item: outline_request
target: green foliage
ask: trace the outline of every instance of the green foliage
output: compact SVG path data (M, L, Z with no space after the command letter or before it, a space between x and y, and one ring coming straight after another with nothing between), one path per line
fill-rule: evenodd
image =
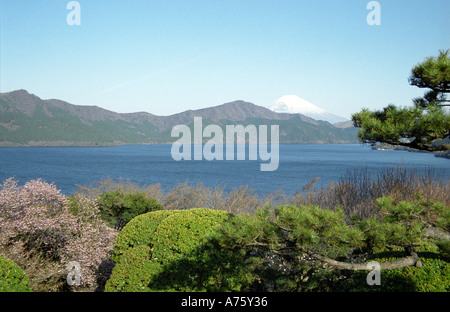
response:
M160 210L143 214L142 214L132 219L120 232L116 240L112 260L117 262L118 260L127 249L144 245L153 248L152 241L153 235L162 220L175 213L180 212L176 210Z
M345 272L332 272L333 275L341 274L347 277L338 282L333 285L335 291L379 292L446 292L450 291L450 263L439 252L437 248L431 244L426 244L417 251L422 263L422 267L407 267L391 270L380 270L381 285L368 285L366 280L367 276L367 272L357 272L353 273ZM405 252L398 249L389 250L385 249L370 256L369 260L372 261L382 262L395 260L406 256Z
M152 258L156 259L162 263L167 263L179 259L202 243L206 238L206 234L213 229L228 217L228 213L222 211L199 208L185 211L186 212L174 214L160 223L152 238L153 252Z
M450 92L450 65L449 50L440 52L437 58L430 57L413 68L409 80L410 84L422 88L428 88L432 90L426 92L423 98L417 98L413 100L414 105L410 107L399 108L393 105L388 106L382 110L372 112L367 109L352 115L354 126L360 128L359 133L360 140L364 143L374 144L378 142L405 146L421 150L449 150L448 144L435 144L442 140L448 138L450 134L450 114L442 106L447 106L446 93Z
M338 253L342 255L348 251L348 248L357 248L362 246L363 238L362 232L358 229L347 225L345 221L346 217L342 209L333 210L321 209L316 206L305 206L299 207L291 205L292 206L282 207L276 210L277 221L283 227L288 227L290 231L289 239L296 239L297 244L303 247L311 249L320 250L323 252L331 252Z
M254 282L254 277L244 262L244 254L240 251L235 252L231 250L221 249L214 239L215 230L231 215L223 211L200 208L197 209L172 211L158 211L139 216L128 223L120 233L115 250L115 259L117 263L110 280L108 280L105 291L216 291L243 290L245 286Z
M101 194L98 200L100 212L103 219L112 226L119 228L121 228L132 219L140 214L163 209L162 205L160 204L154 199L147 198L144 192L124 193L119 189L119 190L114 191L103 194Z
M268 221L270 211L268 207L263 208L265 209L259 209L256 216L247 214L241 215L232 215L221 225L220 230L216 234L216 238L221 245L225 248L233 248L247 245L255 243L268 245L275 249L279 244L277 235L278 227L274 224Z
M447 206L439 202L425 200L419 197L416 201L401 201L398 203L394 203L393 199L388 197L384 197L377 200L379 212L381 217L366 218L359 223L359 227L365 234L367 242L371 248L382 248L385 246L411 246L416 245L423 236L425 227L428 226L439 228L445 231L449 231L450 217L449 219L450 210Z
M27 276L21 268L12 261L2 257L0 257L0 292L30 292L31 290L29 284L29 280Z
M159 273L161 270L161 264L156 261L150 259L151 257L151 247L144 245L133 247L126 250L124 252L118 260L110 278L107 282L105 288L105 292L141 292L150 291L148 286L151 281L153 275Z
M425 108L418 105L401 108L391 105L381 110L371 111L364 109L360 112L352 115L354 126L360 128L359 133L360 140L364 143L374 144L378 142L386 143L394 145L401 145L423 150L431 150L446 149L446 146L436 146L432 145L435 141L443 139L448 136L450 127L450 114L443 108L437 105L431 105Z
M204 291L247 291L256 281L258 277L252 269L251 263L245 260L245 253L240 250L221 249L214 241L209 241L191 249L185 254L177 259L166 263L162 266L162 270L157 274L153 275L148 287L153 291L193 291L197 292Z
M446 205L417 196L415 201L399 201L386 197L378 199L378 215L364 218L360 216L350 217L340 208L333 210L320 208L313 205L284 205L274 209L270 205L259 209L256 214L233 215L222 211L201 208L188 210L150 212L137 217L128 223L119 235L114 256L117 263L111 278L107 284L106 291L449 291L449 283L448 240L436 240L425 235L425 228L434 227L446 232L449 227L449 209ZM317 261L324 258L341 263L363 263L373 260L380 262L393 261L407 257L410 248L414 248L419 256L422 267L406 267L382 271L382 286L369 286L366 281L367 271L351 271L346 269L320 265Z
M440 240L436 242L436 246L437 246L442 257L448 261L450 260L450 240L448 239L446 240Z
M335 211L322 209L315 206L282 206L272 211L265 209L257 215L235 216L223 224L217 237L223 248L231 248L257 252L262 260L266 262L268 253L272 257L281 255L281 260L291 262L280 266L286 274L257 266L251 273L258 271L258 278L269 278L263 283L267 287L267 281L285 291L299 290L306 291L328 291L345 290L364 291L368 290L397 291L448 291L449 283L448 240L436 241L427 237L424 230L426 226L448 229L448 218L449 208L442 203L423 200L420 196L413 202L404 201L396 202L391 198L384 197L378 200L378 216L365 218L359 217L347 218L339 208ZM383 271L383 287L369 286L366 281L367 272L356 272L329 267L325 270L320 265L299 261L311 254L316 254L348 263L374 260L380 262L397 260L410 255L405 250L409 248L416 248L423 267L407 267L398 269Z
M437 57L430 57L426 58L423 62L415 66L411 71L411 75L409 79L410 84L416 86L420 88L429 88L436 91L445 93L450 91L450 59L449 55L450 49L445 51L441 51Z
M362 232L358 228L347 225L345 219L345 215L341 209L335 210L327 210L311 205L298 207L294 205L282 206L272 211L267 208L259 210L256 216L245 215L232 218L221 227L220 239L223 246L243 246L248 245L265 246L271 249L281 249L288 245L294 245L301 248L321 252L335 256L343 255L352 248L358 248L362 246L364 237Z

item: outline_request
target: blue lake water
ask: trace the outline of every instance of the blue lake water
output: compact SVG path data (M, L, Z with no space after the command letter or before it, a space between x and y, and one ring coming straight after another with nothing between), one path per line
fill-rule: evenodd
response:
M431 169L435 173L448 181L450 177L450 159L436 157L430 153L415 153L404 151L376 151L367 146L359 144L346 144L342 145L280 145L279 156L280 162L277 170L264 172L260 170L261 161L245 160L223 161L193 161L174 161L171 155L171 145L147 145L104 147L28 147L0 148L0 181L14 176L21 184L31 179L40 178L48 182L53 182L64 193L69 195L77 189L77 185L83 185L109 177L116 179L127 179L143 186L158 183L167 191L186 180L191 184L203 183L207 187L224 186L226 190L245 185L262 195L280 189L289 194L299 190L313 178L319 177L318 187L325 185L332 181L336 182L350 171L363 168L372 174L377 174L386 168L400 166L424 172Z

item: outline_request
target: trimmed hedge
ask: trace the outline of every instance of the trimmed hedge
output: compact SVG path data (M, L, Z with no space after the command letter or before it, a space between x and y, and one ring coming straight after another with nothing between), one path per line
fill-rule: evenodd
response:
M196 209L188 210L183 213L174 214L167 218L159 225L152 238L153 253L152 258L164 264L181 258L186 255L204 242L206 242L207 234L228 217L228 213L224 211L200 208Z
M150 291L148 286L151 281L152 276L159 273L161 270L161 264L155 261L151 260L151 250L149 246L143 245L140 246L132 247L124 251L118 260L110 278L107 282L105 288L105 292L141 292Z
M119 235L114 255L116 265L105 287L106 292L119 291L238 291L244 286L253 282L253 277L247 267L243 264L244 254L240 254L240 250L235 252L218 248L211 239L215 229L231 216L224 211L201 208L195 209L171 211L158 211L139 216L129 222Z
M31 292L29 284L29 280L27 276L21 268L12 261L8 259L0 257L0 292Z
M144 245L152 247L152 238L155 231L159 224L167 217L179 212L176 210L158 210L160 211L149 212L138 216L134 218L122 229L117 238L112 259L113 261L118 262L119 257L123 255L126 250L137 246Z

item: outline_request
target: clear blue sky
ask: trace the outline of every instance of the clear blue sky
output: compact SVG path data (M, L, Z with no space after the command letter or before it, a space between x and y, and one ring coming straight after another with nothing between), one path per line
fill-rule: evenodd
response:
M295 94L333 113L347 117L365 107L372 109L381 108L391 103L402 106L411 104L412 98L423 95L425 91L409 85L407 80L411 68L428 56L437 55L439 50L450 48L450 0L414 0L378 1L381 6L381 26L369 26L366 21L368 0L294 0L131 0L79 0L81 7L81 26L69 26L66 21L68 0L1 0L0 93L24 88L44 99L57 98L79 105L95 105L118 112L146 111L158 115L168 115L186 110L218 105L235 100L244 100L266 107L282 95Z

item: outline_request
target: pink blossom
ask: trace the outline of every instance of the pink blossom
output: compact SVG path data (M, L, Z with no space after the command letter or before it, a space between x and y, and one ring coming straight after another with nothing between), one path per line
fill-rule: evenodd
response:
M12 177L0 184L0 255L17 257L13 261L19 262L26 272L38 272L29 277L33 286L33 276L37 280L40 273L48 272L49 268L55 266L59 269L53 269L55 280L60 280L69 273L64 270L66 264L72 261L77 261L81 265L82 289L92 289L96 287L98 279L107 277L99 276L99 268L101 264L109 261L110 253L113 249L117 231L109 227L99 216L97 202L92 199L77 195L70 200L58 190L54 184L50 184L40 179L29 181L22 186ZM41 257L48 257L42 268L30 267L34 264L29 260L32 254L42 253Z

